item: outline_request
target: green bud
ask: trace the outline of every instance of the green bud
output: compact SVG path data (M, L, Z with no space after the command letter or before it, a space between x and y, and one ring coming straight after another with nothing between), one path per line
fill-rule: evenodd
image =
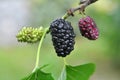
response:
M24 42L31 43L35 43L39 41L40 41L44 31L43 27L38 28L28 27L23 27L16 36L16 37L19 43L20 42Z

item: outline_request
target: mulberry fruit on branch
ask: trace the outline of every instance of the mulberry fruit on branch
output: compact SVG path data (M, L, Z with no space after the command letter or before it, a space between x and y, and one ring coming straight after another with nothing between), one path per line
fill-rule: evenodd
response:
M75 34L73 28L74 27L72 27L70 22L66 21L63 19L58 19L54 21L53 21L50 26L50 30L52 37L53 44L56 52L58 56L65 57L65 56L70 54L70 53L74 48L75 40L74 42Z
M91 17L87 16L87 17L84 18L84 17L80 19L79 23L78 24L80 31L82 35L83 36L89 39L90 40L96 40L98 38L99 34L98 29L95 22L94 21Z
M16 36L18 41L21 42L34 43L40 40L42 36L44 31L43 27L38 28L28 27L23 27L21 31L16 35L18 36Z

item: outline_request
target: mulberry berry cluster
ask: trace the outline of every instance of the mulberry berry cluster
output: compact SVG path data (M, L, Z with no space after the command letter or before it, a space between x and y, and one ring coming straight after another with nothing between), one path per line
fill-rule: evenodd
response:
M70 22L66 21L63 19L58 19L54 21L53 21L50 26L50 30L52 37L53 44L56 52L58 56L65 57L65 56L70 54L70 53L74 48L75 40L74 42L75 34L73 28L74 27L72 27Z
M58 56L65 57L67 57L65 56L70 54L70 53L74 48L75 40L74 42L75 34L73 28L74 27L72 27L70 22L66 21L63 19L58 19L54 21L53 21L50 26L50 30L52 37L53 44L56 52ZM96 24L92 18L88 16L85 17L80 19L80 20L78 24L81 35L89 39L90 40L95 40L97 39L99 35L98 30Z
M98 0L80 0L80 1L80 6L76 8L72 8L68 10L66 14L61 18L63 19L57 19L51 23L50 28L47 28L47 32L45 34L50 32L51 33L53 45L58 56L63 57L65 57L70 54L70 52L74 49L75 39L74 41L75 37L75 35L72 25L71 27L71 23L65 20L66 19L70 16L74 16L74 14L73 13L78 10L81 14L84 13L83 15L85 15L84 10L85 12L85 7L86 7L91 4L97 1ZM87 16L82 18L78 21L78 25L81 35L86 38L90 40L94 40L98 39L99 35L99 32L97 26L95 22L91 17ZM46 31L41 27L39 28L25 27L18 33L17 37L16 35L18 41L21 42L34 43L42 39L40 38L45 36L42 34ZM81 4L85 4L83 5L81 5Z

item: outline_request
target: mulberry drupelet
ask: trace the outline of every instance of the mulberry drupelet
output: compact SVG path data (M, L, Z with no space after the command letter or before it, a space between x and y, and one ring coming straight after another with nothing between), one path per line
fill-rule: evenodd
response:
M66 21L63 19L58 19L54 21L53 21L50 26L50 30L52 37L53 44L56 52L58 56L65 57L65 56L70 54L70 53L74 48L75 40L74 42L75 34L73 28L74 27L72 27L70 22Z

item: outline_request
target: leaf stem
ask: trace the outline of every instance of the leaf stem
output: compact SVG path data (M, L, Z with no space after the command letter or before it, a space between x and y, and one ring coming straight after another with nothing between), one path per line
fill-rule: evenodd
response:
M66 58L63 58L64 64L64 65L68 65L67 64Z
M62 70L62 71L59 78L57 79L60 80L66 80L66 73L65 69L67 64L66 59L67 58L63 58L64 64Z
M38 46L37 54L35 68L34 66L33 72L38 68L39 64L40 53L42 44L45 36L49 29L50 28L46 28L43 34Z

